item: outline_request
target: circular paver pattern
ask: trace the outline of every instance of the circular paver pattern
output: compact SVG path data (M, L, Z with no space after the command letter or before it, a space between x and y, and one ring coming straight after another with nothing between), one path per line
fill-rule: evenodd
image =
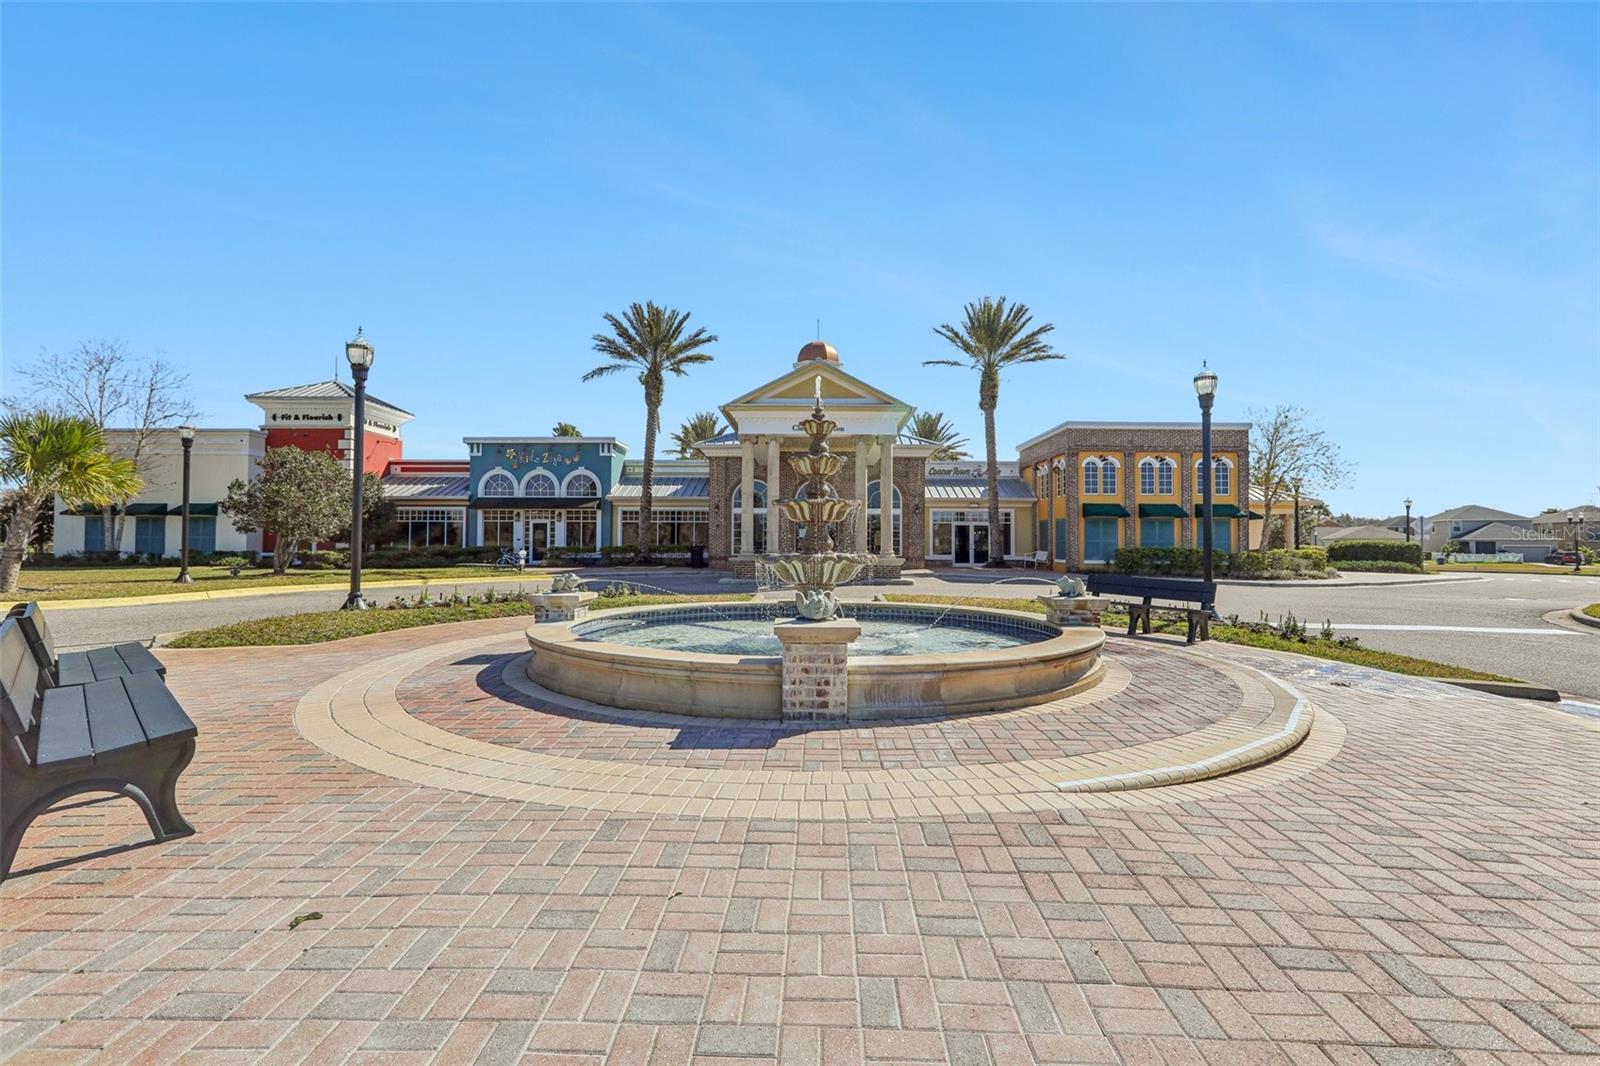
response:
M1233 775L1226 788L1255 787L1234 772L1259 766L1295 748L1309 735L1313 709L1289 687L1202 651L1166 649L1165 659L1131 643L1106 659L1105 676L1092 688L1037 706L930 723L926 719L841 729L708 721L604 708L547 692L527 680L516 640L457 641L375 660L330 678L309 691L297 707L296 725L305 737L342 759L401 780L480 795L605 811L723 816L844 818L995 813L1150 802L1144 792L1160 791L1159 803L1180 800L1211 778ZM1334 722L1310 755L1265 768L1269 781L1316 763L1338 745Z
M1186 734L1221 720L1245 702L1239 683L1218 669L1160 654L1161 649L1128 646L1107 656L1107 674L1101 684L1076 696L1014 713L968 715L941 720L915 719L844 725L688 717L644 712L583 710L566 700L517 687L521 655L514 651L446 657L421 667L397 686L396 699L412 716L453 733L504 746L587 759L724 770L767 769L822 771L1010 763L1108 751Z

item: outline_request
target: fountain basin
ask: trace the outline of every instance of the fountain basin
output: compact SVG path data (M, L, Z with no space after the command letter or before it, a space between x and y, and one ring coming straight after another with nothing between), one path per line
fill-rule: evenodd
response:
M777 719L782 718L782 659L770 624L792 616L792 607L781 602L706 605L680 604L593 612L585 621L541 623L526 630L533 653L525 668L530 679L549 690L607 706L696 716ZM1030 614L982 608L948 608L940 605L860 603L847 605L848 615L863 625L848 662L848 718L856 720L919 717L1001 710L1048 701L1091 686L1099 681L1104 633L1087 627L1064 629Z

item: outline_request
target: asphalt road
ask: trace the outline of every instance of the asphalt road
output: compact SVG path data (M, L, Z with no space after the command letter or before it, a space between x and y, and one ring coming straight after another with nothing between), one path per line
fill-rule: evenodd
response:
M1357 636L1365 646L1429 658L1550 686L1573 696L1600 702L1600 631L1555 625L1544 620L1545 614L1600 600L1600 578L1553 575L1493 575L1423 584L1279 586L1225 585L1219 589L1218 611L1254 621L1263 610L1273 619L1290 610L1314 629L1330 620L1338 631ZM157 635L271 615L333 609L343 603L343 592L323 591L160 604L62 610L52 613L51 624L62 646L87 646L127 640L148 641ZM1009 572L1003 585L984 572L956 571L916 579L917 589L942 595L1033 596L1049 584L1036 575ZM676 592L728 592L750 587L723 584L721 572L667 569L645 573L589 571L584 576L601 581L610 576L637 584L654 583ZM380 603L398 594L414 594L421 586L374 590L373 598ZM859 586L845 591L851 597L870 596L885 589ZM434 592L448 590L447 583L432 582ZM508 588L517 583L510 578L497 587ZM463 587L481 593L484 585Z

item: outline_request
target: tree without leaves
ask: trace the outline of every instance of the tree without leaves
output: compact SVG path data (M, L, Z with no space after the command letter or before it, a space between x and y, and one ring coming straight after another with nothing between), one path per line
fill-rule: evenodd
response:
M963 323L958 327L947 323L935 328L935 333L963 353L967 360L951 359L925 360L923 364L974 368L980 372L979 406L984 416L990 551L987 566L1006 566L1000 516L995 416L1002 370L1012 366L1065 358L1043 339L1055 328L1049 322L1031 329L1032 315L1027 305L1019 302L1008 306L1004 295L997 300L986 296L978 302L965 305Z
M5 541L0 553L0 592L11 593L17 589L21 566L41 508L60 496L66 504L103 506L112 501L129 498L141 491L142 483L130 459L108 453L103 429L89 420L46 410L29 412L13 411L0 418L0 481L7 486L1 499L7 516Z
M353 479L342 463L331 454L288 447L269 448L260 464L259 474L247 482L236 478L229 486L220 508L241 532L268 531L276 537L273 560L275 573L285 573L303 545L334 539L341 530L347 530L352 503ZM364 489L372 483L365 480Z
M956 461L968 458L968 453L965 449L968 442L945 417L942 412L929 412L919 411L914 414L908 428L911 434L924 440L939 444L940 448L928 458L933 461Z
M556 437L583 437L582 431L572 423L562 421L555 424L552 428L552 435Z
M717 411L705 411L695 413L683 421L678 430L672 434L672 440L678 459L705 459L704 454L695 446L701 442L727 432L728 428L722 421Z
M593 350L611 360L588 371L581 380L588 381L625 370L635 371L644 391L647 414L644 445L639 524L640 531L653 529L653 490L654 456L666 374L685 375L691 366L711 362L713 357L704 350L719 339L701 328L686 332L690 314L648 303L633 303L621 317L607 312L604 317L611 330L610 334L598 333L593 336ZM648 558L649 547L646 536L640 535L640 558Z
M30 404L85 419L104 430L124 431L109 446L112 453L131 459L136 472L142 472L146 452L154 438L164 431L196 419L198 413L188 394L188 375L159 357L135 357L121 341L83 342L67 353L49 353L19 374L28 383ZM112 505L128 502L122 499L107 502L105 516L111 550L119 549L125 532L126 513L113 515Z
M1292 405L1281 405L1269 412L1250 411L1251 422L1249 472L1251 484L1261 496L1265 513L1269 515L1277 502L1292 495L1297 481L1302 493L1319 494L1338 486L1350 473L1338 446L1310 423L1306 410ZM1267 539L1264 535L1256 550L1266 551Z

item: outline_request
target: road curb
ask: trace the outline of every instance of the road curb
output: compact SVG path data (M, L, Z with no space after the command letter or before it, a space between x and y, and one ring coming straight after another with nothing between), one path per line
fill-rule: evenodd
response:
M85 599L39 600L40 606L56 611L127 606L139 606L301 593L347 591L350 584L346 581L337 583L280 586L268 588L235 588L210 591ZM540 579L560 571L547 573L453 578L422 578L369 581L363 581L363 590L421 586L449 586L475 584L514 583Z
M1441 683L1473 691L1509 698L1549 702L1560 702L1562 697L1558 691L1547 687L1518 682L1504 682L1441 678L1433 678Z
M1582 607L1574 607L1569 610L1569 615L1571 619L1585 626L1597 629L1600 629L1600 619L1584 614Z

